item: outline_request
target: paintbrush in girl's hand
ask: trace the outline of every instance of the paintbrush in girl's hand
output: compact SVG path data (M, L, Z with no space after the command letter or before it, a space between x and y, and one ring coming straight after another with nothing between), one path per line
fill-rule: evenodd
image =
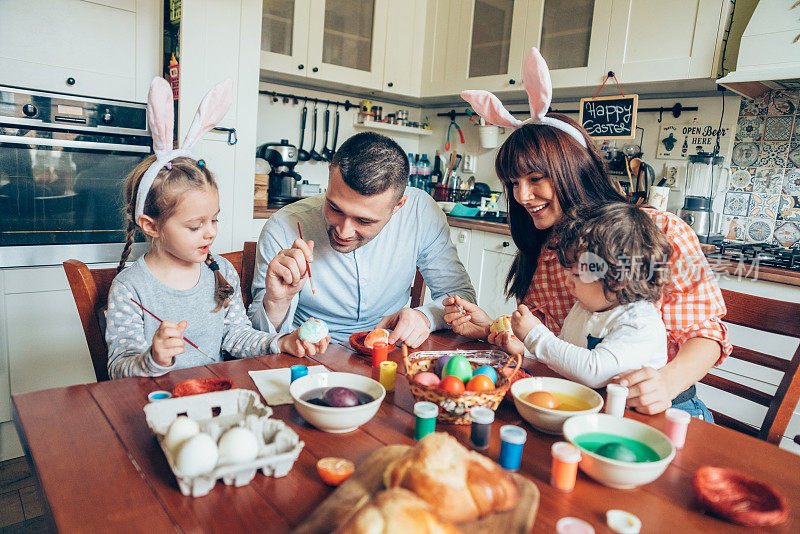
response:
M161 323L164 323L160 318L151 312L140 303L135 300L131 297L131 301L138 306L145 312ZM213 358L212 358L206 353L202 350L194 343L184 336L182 339L201 353L205 356L214 361L217 361Z
M315 295L315 291L313 282L310 267L310 265L307 261L307 269L309 277L309 282L311 287L312 293L312 295ZM301 240L303 240L302 232L299 221L298 220L297 224L299 235Z

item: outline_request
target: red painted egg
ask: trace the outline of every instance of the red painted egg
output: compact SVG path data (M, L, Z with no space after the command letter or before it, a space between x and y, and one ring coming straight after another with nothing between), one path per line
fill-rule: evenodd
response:
M466 386L466 391L484 391L493 390L495 386L491 379L487 375L479 374L470 379Z
M457 377L452 375L448 375L442 379L439 385L439 388L447 392L455 394L459 394L465 392L465 386L462 380Z

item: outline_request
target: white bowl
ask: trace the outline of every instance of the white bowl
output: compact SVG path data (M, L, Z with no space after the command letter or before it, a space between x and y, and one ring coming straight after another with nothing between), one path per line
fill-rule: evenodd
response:
M571 418L564 424L563 431L566 439L581 450L580 467L586 474L602 484L613 488L628 489L652 482L663 473L676 454L675 448L665 434L650 426L632 419L615 417L607 414L590 414ZM661 459L654 462L628 462L616 460L602 456L581 447L576 441L579 436L593 432L610 434L638 441L651 447Z
M297 410L304 419L317 428L323 431L333 433L344 433L354 430L371 419L377 412L386 393L384 387L378 382L368 377L356 374L340 372L330 372L306 375L294 381L290 386L289 390ZM364 405L337 408L317 405L301 400L301 396L313 389L339 386L359 390L376 399Z
M597 392L581 384L564 379L549 377L530 377L515 382L511 387L511 391L517 411L527 421L536 429L549 434L561 434L563 425L568 418L578 415L591 414L599 412L603 405L603 399ZM532 404L523 399L534 391L543 391L561 393L575 397L590 404L590 409L579 411L570 411L544 408Z

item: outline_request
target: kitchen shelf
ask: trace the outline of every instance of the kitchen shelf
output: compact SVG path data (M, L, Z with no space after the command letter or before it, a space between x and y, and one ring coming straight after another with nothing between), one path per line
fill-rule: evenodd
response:
M428 136L432 134L432 130L415 127L411 127L373 121L369 121L364 123L360 122L355 122L353 126L356 129L377 130L394 132L420 136Z

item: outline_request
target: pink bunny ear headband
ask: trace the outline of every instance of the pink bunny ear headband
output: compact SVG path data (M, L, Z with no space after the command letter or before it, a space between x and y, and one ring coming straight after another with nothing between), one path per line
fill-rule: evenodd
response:
M180 156L193 157L191 151L198 141L224 117L231 103L233 83L231 79L227 79L217 85L205 95L201 102L180 148L173 149L174 114L172 89L167 81L159 76L152 80L148 96L147 117L151 132L156 159L145 172L140 181L137 194L135 216L136 221L142 215L145 201L156 176L163 167L171 168L171 161Z
M537 48L533 47L525 60L523 67L523 79L525 88L529 98L531 117L524 121L517 120L505 109L499 99L490 92L478 90L467 90L461 92L461 97L468 102L476 113L492 124L506 127L517 128L529 123L547 125L560 130L568 134L583 146L587 146L584 136L578 129L563 121L546 116L552 97L552 85L547 65Z

